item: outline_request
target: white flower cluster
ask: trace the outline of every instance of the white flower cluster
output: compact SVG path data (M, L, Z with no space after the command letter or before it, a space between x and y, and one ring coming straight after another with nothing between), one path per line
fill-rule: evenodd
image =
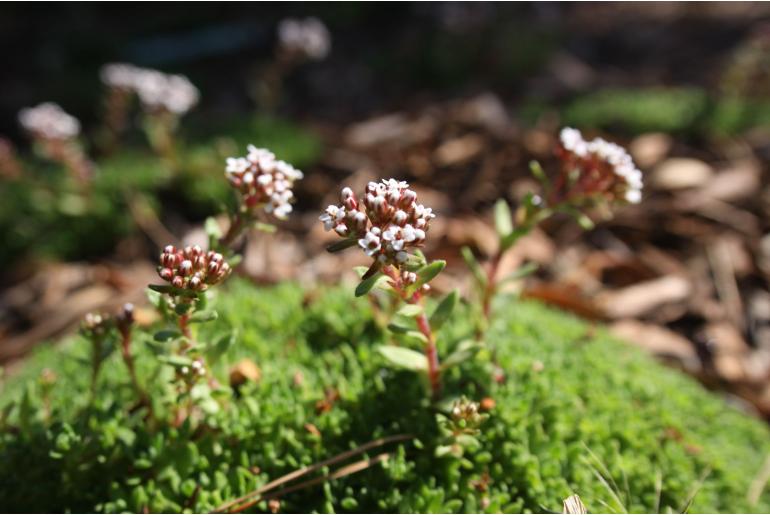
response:
M113 63L104 66L101 71L101 79L108 86L125 90L135 92L144 106L151 110L164 110L179 115L183 114L190 110L199 101L199 90L183 75L170 75L156 70L141 68L129 64Z
M322 21L314 17L310 17L303 20L297 19L286 19L281 21L278 28L278 37L281 48L289 52L295 52L306 56L310 59L317 60L322 60L329 54L331 47L331 39L329 31Z
M584 140L581 131L567 127L562 129L560 136L561 144L566 151L576 156L580 168L608 167L615 176L620 179L620 184L613 185L613 189L620 186L624 200L630 203L637 203L641 202L643 184L642 173L635 165L631 157L623 147L598 137L590 141ZM596 184L606 185L606 181L595 181Z
M275 155L268 150L249 145L247 157L227 158L225 173L230 184L240 192L245 206L248 210L263 208L266 213L271 214L280 219L285 219L292 210L291 203L294 199L293 188L295 181L303 179L303 173L284 161L276 159Z
M344 188L341 193L342 206L330 205L319 218L327 231L334 230L340 237L355 239L367 255L375 258L383 264L402 264L408 260L408 249L423 245L430 222L435 216L431 209L416 202L417 195L406 182L387 179L379 183L373 182L368 183L361 203L350 188Z
M64 111L59 105L49 102L45 102L35 107L22 109L18 115L19 121L24 129L35 135L46 139L57 140L65 140L72 139L78 136L80 132L80 124L78 120Z

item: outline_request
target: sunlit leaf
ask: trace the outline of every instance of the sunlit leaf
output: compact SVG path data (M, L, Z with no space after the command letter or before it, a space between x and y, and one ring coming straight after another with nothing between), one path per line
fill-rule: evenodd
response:
M407 348L394 346L380 346L377 350L392 364L398 367L416 371L427 371L428 367L427 358L422 354L416 351Z

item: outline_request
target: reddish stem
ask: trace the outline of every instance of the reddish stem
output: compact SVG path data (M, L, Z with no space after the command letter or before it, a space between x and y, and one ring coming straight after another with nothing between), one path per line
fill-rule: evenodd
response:
M441 374L437 348L434 340L432 330L428 318L423 310L415 318L419 330L425 337L427 341L424 350L428 364L428 378L430 385L433 399L437 399L441 392ZM410 298L405 292L402 281L397 272L393 267L387 266L382 271L391 278L394 288L405 302L412 304L420 304L421 296L419 291L415 292Z
M178 321L178 325L180 330L185 337L189 339L191 338L191 333L188 324L190 318L189 314L184 314L179 316Z

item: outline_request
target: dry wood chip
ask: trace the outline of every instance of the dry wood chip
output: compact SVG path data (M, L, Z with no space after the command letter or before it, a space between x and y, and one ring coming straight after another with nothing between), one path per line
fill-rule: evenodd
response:
M617 290L604 292L598 296L597 302L610 318L627 318L643 316L666 304L686 301L692 290L691 282L680 276L670 275Z
M650 183L659 189L668 190L677 190L687 188L691 188L705 185L714 175L714 171L712 167L706 163L697 159L689 158L669 158L659 164L652 173Z

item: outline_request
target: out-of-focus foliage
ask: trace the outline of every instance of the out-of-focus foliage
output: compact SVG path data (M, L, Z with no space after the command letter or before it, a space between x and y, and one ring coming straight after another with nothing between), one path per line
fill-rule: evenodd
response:
M770 101L732 96L710 97L704 90L697 88L652 88L648 89L604 89L576 98L565 107L562 114L566 125L588 128L613 129L635 134L652 131L659 131L671 133L709 135L734 135L751 128L770 125Z
M232 330L236 341L211 370L226 385L228 368L244 357L255 361L261 370L261 379L221 393L220 403L208 403L201 423L152 428L143 418L143 410L127 411L134 398L123 363L115 355L105 363L94 405L88 403L88 343L77 337L57 347L43 347L16 376L3 382L0 405L0 497L9 511L208 511L275 478L380 437L402 433L414 434L414 440L384 448L393 453L389 460L357 474L287 494L281 500L282 511L507 512L558 510L562 499L577 491L591 511L682 511L692 496L692 512L770 510L770 494L764 494L756 506L747 505L746 492L770 449L766 426L734 410L693 382L573 318L532 303L514 303L501 297L496 320L487 335L505 379L497 383L487 360L468 361L444 375L447 395L494 399L495 405L479 429L478 444L458 457L435 458L434 450L442 442L435 411L428 406L420 375L391 369L376 349L386 338L373 322L365 302L355 302L347 288L306 292L291 284L258 291L245 282L231 281L215 301L221 318L203 326L197 339L208 342ZM140 379L150 389L159 419L170 414L169 367L153 358L152 330L134 336ZM472 332L474 324L461 312L442 328L447 342Z
M286 121L263 117L246 117L204 125L178 153L184 156L174 171L164 161L144 150L129 148L97 161L94 178L88 190L81 189L57 166L37 160L25 160L24 174L19 180L5 180L0 188L0 264L9 265L24 257L51 258L70 260L108 253L113 250L117 241L136 230L135 211L150 208L160 220L169 212L197 221L221 211L221 207L232 202L230 189L223 177L225 157L242 154L249 143L269 148L281 158L301 167L312 163L321 153L320 143L315 136ZM219 128L227 137L213 138ZM133 201L133 210L128 206Z

